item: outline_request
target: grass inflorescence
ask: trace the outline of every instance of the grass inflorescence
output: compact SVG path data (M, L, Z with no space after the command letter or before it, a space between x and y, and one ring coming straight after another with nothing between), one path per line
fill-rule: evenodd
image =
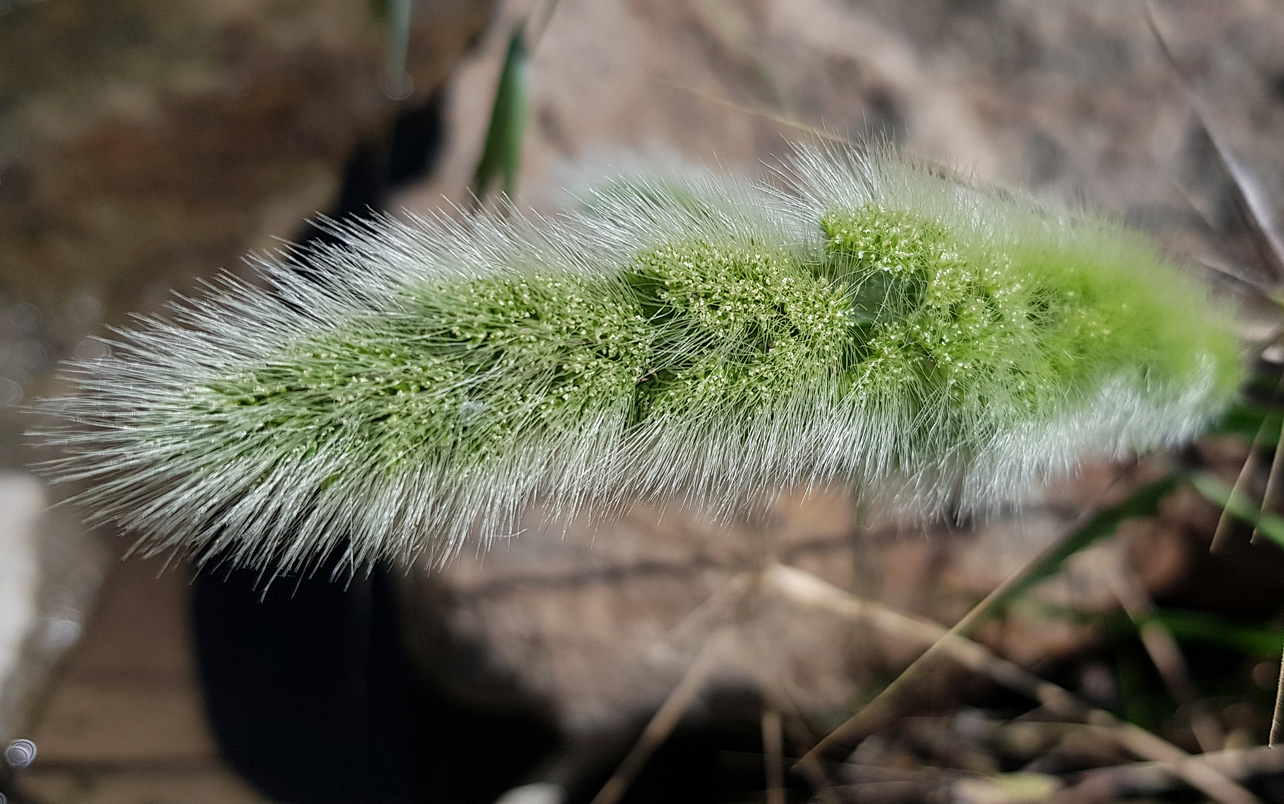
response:
M681 499L728 518L763 502L773 489L801 483L842 483L925 510L983 511L1014 500L1048 474L1070 469L1085 450L1114 454L1174 444L1192 436L1232 395L1239 378L1238 348L1220 311L1137 235L1097 218L938 176L890 154L804 147L783 170L788 189L715 178L632 178L610 182L585 197L582 209L555 220L474 216L462 222L381 220L343 230L343 245L310 255L328 277L319 283L285 262L262 264L267 290L229 280L208 300L183 304L178 320L124 333L112 356L75 366L82 393L57 403L68 424L48 435L68 451L52 468L57 475L91 481L83 497L99 516L141 531L154 549L189 548L271 568L297 568L344 541L357 565L379 557L450 556L473 531L485 537L510 533L523 509L540 500L564 516L590 507L617 511L639 497Z

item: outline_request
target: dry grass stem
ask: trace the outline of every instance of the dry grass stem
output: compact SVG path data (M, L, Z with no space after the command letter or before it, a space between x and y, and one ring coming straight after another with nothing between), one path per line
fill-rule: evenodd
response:
M1098 568L1107 580L1116 598L1138 630L1143 645L1174 699L1189 711L1192 729L1201 748L1205 753L1223 749L1226 735L1217 720L1201 706L1184 657L1176 641L1165 626L1151 618L1153 604L1136 575L1120 554L1110 565L1099 564Z
M1279 500L1281 491L1281 482L1284 482L1284 460L1281 455L1281 450L1277 448L1273 452L1268 478L1263 497L1261 512L1262 516L1269 513L1280 514ZM1254 526L1250 542L1256 545L1262 543L1262 537L1259 527ZM1277 422L1281 427L1281 431L1276 431L1277 445L1280 435L1284 434L1284 422L1275 417ZM1284 390L1283 382L1280 390Z
M590 804L616 804L656 750L671 734L715 667L724 643L731 630L724 627L713 634L690 665L677 685L656 712L615 772L592 800Z
M1177 789L1181 783L1164 763L1145 762L1087 771L1079 782L1065 791L1065 800L1081 804L1112 801L1125 797L1158 795ZM1284 752L1265 747L1207 753L1200 758L1204 763L1227 778L1243 782L1259 777L1284 773Z
M785 804L785 798L783 776L783 734L782 719L779 712L771 708L765 708L762 714L762 730L764 753L767 804Z
M1190 80L1169 48L1160 30L1153 1L1147 3L1147 21L1162 53L1180 82L1184 93L1199 123L1216 153L1221 171L1229 180L1230 196L1242 221L1246 225L1263 273L1276 283L1284 279L1284 239L1274 225L1269 200L1247 171L1226 147L1216 127L1210 124L1211 117L1192 88Z
M1100 737L1114 740L1122 747L1139 757L1158 763L1188 784L1224 804L1262 804L1254 794L1207 761L1203 755L1191 755L1150 732L1130 724L1121 722L1104 710L1095 710L1088 720Z
M1234 501L1246 495L1246 488L1252 477L1256 475L1259 468L1259 452L1269 425L1274 417L1267 416L1258 430L1251 445L1249 453L1233 485L1227 505L1222 508L1209 550L1214 553L1222 553L1229 547L1233 526L1234 516L1231 511Z
M800 752L805 752L816 744L817 740L807 727L793 700L773 680L766 677L759 668L754 668L761 692L767 705L770 709L782 714L782 725L790 740ZM819 762L814 758L804 757L792 767L812 785L816 800L822 804L839 804L839 799Z
M1131 724L1122 722L1108 712L1091 708L1062 687L1042 679L1010 662L995 655L982 646L937 623L858 598L810 574L794 568L777 565L763 572L763 587L801 605L824 610L871 624L887 632L930 644L932 649L1009 689L1020 692L1038 701L1050 712L1062 717L1085 721L1139 757L1168 764L1174 772L1198 790L1225 804L1261 804L1252 793L1185 751L1155 735ZM892 701L892 697L883 697L884 706Z
M1040 773L1014 772L978 778L966 778L956 781L951 788L953 804L1043 804L1051 799L1061 787L1061 781L1054 776Z
M1278 748L1284 739L1284 658L1282 658L1279 680L1277 684L1277 692L1268 741L1268 746L1272 748Z
M1059 539L1049 545L1019 570L1010 576L978 603L946 632L948 636L957 637L968 633L974 625L986 617L1030 576L1049 557L1055 555L1077 530L1099 512L1101 506L1094 502L1065 532ZM847 721L821 740L809 753L806 758L815 759L838 740L866 729L907 682L913 678L943 650L944 641L934 637L928 641L929 647L871 701ZM1102 493L1102 497L1133 472L1129 469L1118 474Z

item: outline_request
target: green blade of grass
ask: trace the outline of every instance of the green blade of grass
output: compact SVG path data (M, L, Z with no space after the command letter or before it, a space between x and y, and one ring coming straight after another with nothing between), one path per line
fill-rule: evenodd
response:
M1264 624L1236 622L1207 612L1168 609L1154 611L1146 620L1161 623L1178 641L1186 643L1201 643L1237 651L1252 656L1269 656L1278 654L1284 647L1284 630Z
M410 94L413 88L406 70L411 25L413 13L413 0L371 0L369 7L371 17L387 26L387 33L385 61L385 90L389 96L395 100L402 100Z
M529 107L526 82L528 56L521 28L512 35L500 76L482 154L476 169L471 188L476 199L482 199L495 177L501 178L504 192L510 196L514 194L520 162L522 144Z

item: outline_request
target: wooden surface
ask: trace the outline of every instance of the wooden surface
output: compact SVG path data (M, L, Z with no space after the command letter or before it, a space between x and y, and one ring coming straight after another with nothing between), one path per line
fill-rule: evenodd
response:
M41 804L239 804L267 801L222 765L205 720L192 653L188 603L190 575L186 568L163 570L164 561L129 559L115 564L105 584L98 609L90 619L81 644L54 675L28 736L38 744L37 762L20 776L20 789Z

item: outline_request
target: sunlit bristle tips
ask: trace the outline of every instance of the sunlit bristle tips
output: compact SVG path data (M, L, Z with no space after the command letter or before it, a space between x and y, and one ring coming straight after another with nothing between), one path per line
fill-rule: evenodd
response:
M55 404L63 424L42 435L65 450L50 472L85 484L84 510L144 534L152 550L185 549L275 571L300 568L341 544L357 566L379 558L444 560L469 539L508 534L536 501L565 518L588 508L610 515L642 497L696 505L727 519L747 514L779 488L799 484L842 484L924 512L983 512L1011 502L1088 451L1112 456L1189 440L1231 398L1240 376L1238 346L1206 292L1161 260L1144 239L1101 219L942 178L890 154L803 146L782 169L788 189L713 177L627 177L608 181L563 218L384 219L344 229L342 245L309 257L306 273L290 262L263 265L267 290L230 280L206 299L186 302L175 323L152 322L119 338L110 357L73 366L80 392Z

